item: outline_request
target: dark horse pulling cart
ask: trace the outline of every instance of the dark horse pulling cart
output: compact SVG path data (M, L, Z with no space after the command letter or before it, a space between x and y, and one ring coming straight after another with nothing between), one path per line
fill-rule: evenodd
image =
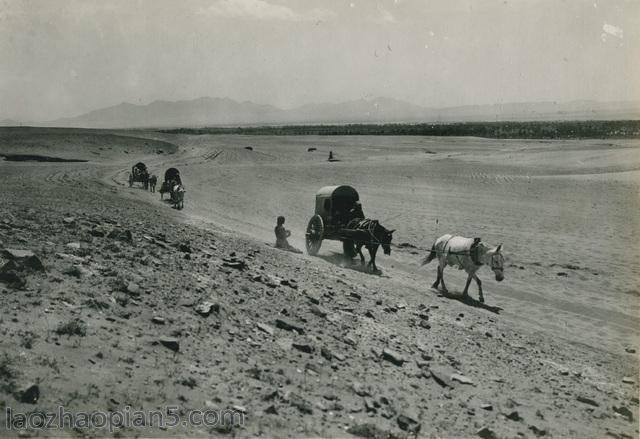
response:
M130 174L129 175L129 187L133 186L133 182L142 182L145 189L148 189L149 177L149 173L145 164L141 162L139 162L133 166Z
M340 186L327 186L322 188L316 193L315 208L315 213L308 222L305 238L307 253L312 256L317 254L321 246L323 239L342 241L344 254L349 259L359 253L362 263L364 263L364 257L361 250L363 246L368 249L371 257L369 264L373 270L377 270L375 263L375 255L379 246L383 247L385 254L390 254L390 246L393 230L386 230L377 220L365 219L360 205L358 192L351 186L344 185Z

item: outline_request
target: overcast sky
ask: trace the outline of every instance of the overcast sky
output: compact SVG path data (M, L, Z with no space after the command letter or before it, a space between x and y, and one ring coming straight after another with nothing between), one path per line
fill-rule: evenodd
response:
M222 97L288 107L315 102L334 102L380 96L396 98L431 107L510 102L590 100L640 100L640 1L604 0L234 0L58 1L0 0L0 119L45 120L74 115L123 102L146 104L154 100L181 100L205 96Z

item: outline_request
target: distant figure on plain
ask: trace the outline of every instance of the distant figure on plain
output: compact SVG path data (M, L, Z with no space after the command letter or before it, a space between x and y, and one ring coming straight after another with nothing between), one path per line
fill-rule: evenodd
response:
M296 253L302 253L302 252L289 244L287 239L291 234L290 230L286 230L284 226L285 220L284 216L278 216L277 220L277 224L275 228L276 242L275 247Z
M331 151L330 150L329 155L328 161L332 161L334 159L333 156L333 152Z

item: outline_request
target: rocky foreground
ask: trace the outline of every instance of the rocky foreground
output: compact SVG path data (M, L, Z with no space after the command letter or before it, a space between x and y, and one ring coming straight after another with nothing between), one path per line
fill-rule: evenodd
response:
M116 428L118 436L225 435L236 437L362 437L366 438L419 437L638 437L638 361L634 348L614 353L586 343L567 342L562 336L502 320L500 314L445 298L422 286L408 287L399 281L343 269L322 260L281 252L262 244L218 230L205 230L184 224L182 212L122 197L119 190L88 177L52 180L42 185L38 179L23 178L29 167L3 167L0 178L0 279L1 307L0 400L3 407L3 436L107 436L108 430L91 426L52 430L28 428L7 430L7 408L20 413L52 413L62 405L67 412L113 412L125 410L164 410L175 405L181 418L193 410L227 410L244 416L244 422L212 426L178 425L170 428L153 425Z

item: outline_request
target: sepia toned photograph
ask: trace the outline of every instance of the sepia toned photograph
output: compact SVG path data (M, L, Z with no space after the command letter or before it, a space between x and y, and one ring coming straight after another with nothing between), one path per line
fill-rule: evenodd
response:
M0 438L163 438L167 437L404 439L421 438L640 438L640 1L627 0L0 0Z

